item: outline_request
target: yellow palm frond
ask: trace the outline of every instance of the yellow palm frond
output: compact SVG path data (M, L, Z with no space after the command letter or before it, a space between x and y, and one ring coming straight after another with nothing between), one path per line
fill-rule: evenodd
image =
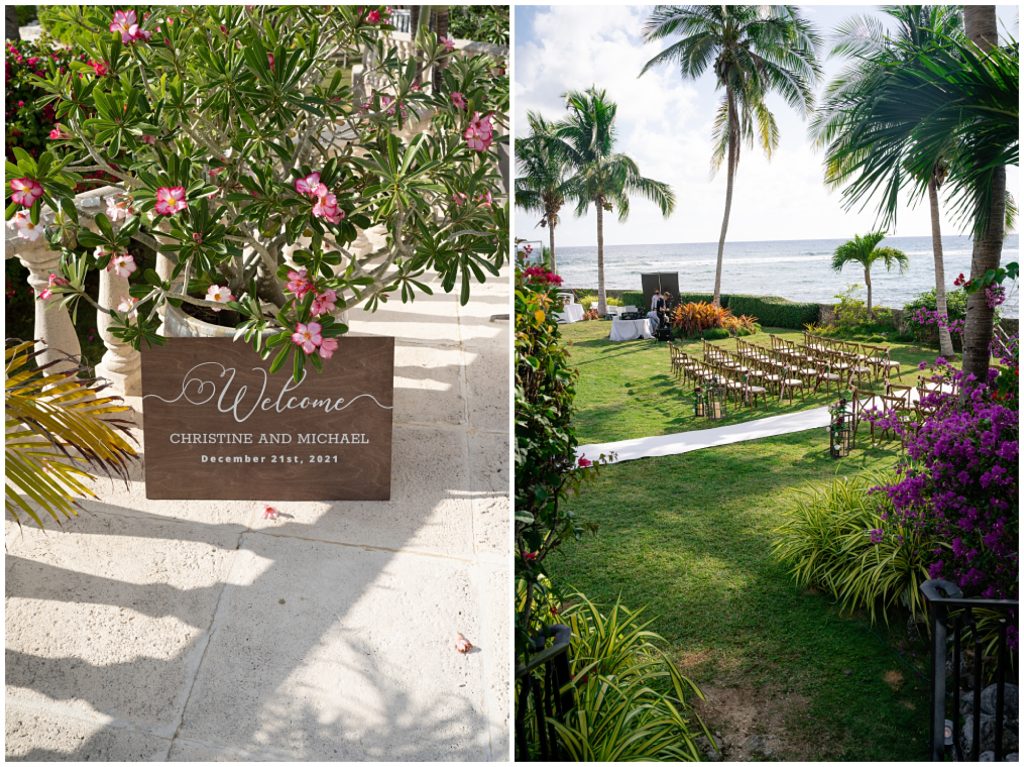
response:
M138 456L128 433L133 421L123 415L131 411L117 396L100 396L104 386L78 377L78 371L67 369L64 360L35 366L38 359L33 342L11 344L5 349L6 469L5 508L20 525L24 513L42 528L41 508L58 523L76 514L74 495L96 497L86 483L97 471L127 480L129 463Z

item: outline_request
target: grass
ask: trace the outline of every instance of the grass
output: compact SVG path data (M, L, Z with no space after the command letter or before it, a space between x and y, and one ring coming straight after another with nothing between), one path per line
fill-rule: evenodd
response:
M789 698L804 703L785 712L779 727L786 732L780 758L817 760L834 759L891 760L927 758L928 692L924 646L901 638L906 626L872 626L862 617L841 616L825 597L798 588L783 566L771 559L769 541L780 510L801 486L828 482L837 471L846 474L892 465L895 450L859 451L840 463L828 458L824 436L817 430L668 457L606 466L570 505L581 521L598 523L598 533L567 544L561 554L549 559L554 581L580 590L597 603L609 605L620 595L628 607L646 606L655 630L672 642L680 669L703 687L738 689L767 712ZM711 712L712 727L723 728Z
M736 724L744 715L713 701L741 701L756 732L776 736L772 759L829 760L919 760L927 757L929 695L926 644L908 637L904 621L872 626L863 615L843 616L825 596L798 588L785 568L770 556L770 538L781 511L808 484L821 486L836 477L892 466L898 456L897 444L858 451L838 463L829 457L824 429L681 454L608 466L568 504L581 521L597 523L597 533L569 543L548 561L555 583L578 589L596 602L609 606L619 595L628 607L646 607L654 629L670 641L679 669L713 694L705 714L712 728L726 736L726 758L751 757L729 740L748 733ZM643 341L614 344L607 341L608 323L586 322L562 328L579 371L577 426L581 443L662 434L709 426L692 415L690 389L679 385L672 376L665 344ZM836 399L833 393L799 399L795 403L729 412L727 423L815 406ZM893 344L893 358L901 362L901 377L916 383L918 362L933 359L936 352L912 345ZM746 340L769 345L764 333ZM799 338L798 332L780 331L783 336ZM700 341L684 348L698 352Z
M607 340L610 322L589 321L561 326L562 335L571 345L572 360L580 372L577 394L577 431L581 444L611 441L708 428L708 421L693 416L692 386L676 380L671 370L667 344L649 340L614 343ZM769 397L755 409L729 406L727 416L715 425L726 425L751 419L801 410L834 402L838 396L834 387L827 393L821 389L817 395L799 396L792 402L780 403L777 397ZM893 359L901 363L899 380L894 376L892 381L916 385L919 373L917 366L922 361L933 361L938 352L916 344L877 344L890 347ZM702 353L702 340L680 342L682 350L699 357ZM771 334L802 342L801 331L770 329ZM767 331L742 339L759 345L771 346ZM732 339L713 342L730 350L736 350Z

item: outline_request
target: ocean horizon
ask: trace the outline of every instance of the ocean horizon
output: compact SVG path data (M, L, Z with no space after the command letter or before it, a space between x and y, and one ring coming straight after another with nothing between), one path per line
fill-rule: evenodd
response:
M726 242L721 290L727 294L774 295L797 301L828 303L852 285L860 285L859 298L866 298L862 269L851 264L840 273L833 272L830 265L833 251L849 238L832 239ZM717 247L715 243L675 243L648 245L611 245L605 247L605 275L607 289L640 290L642 272L678 272L681 292L709 292L713 291ZM882 264L872 269L873 304L899 309L921 293L934 287L934 267L931 236L920 237L887 237L881 245L901 249L911 261L906 273L886 272ZM597 289L596 246L559 246L556 239L557 267L566 287L577 289ZM947 289L952 290L954 281L960 273L970 274L972 240L966 235L943 236L944 261ZM1000 263L1017 262L1019 249L1018 234L1007 235ZM1018 317L1018 293L1014 286L1001 310L1005 317Z

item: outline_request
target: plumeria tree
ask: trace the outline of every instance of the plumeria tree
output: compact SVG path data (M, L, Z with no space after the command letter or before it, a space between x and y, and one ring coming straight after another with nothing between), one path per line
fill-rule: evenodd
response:
M455 58L443 39L424 29L416 41L418 61L403 61L389 34L389 10L383 7L209 6L108 10L98 7L61 7L60 21L75 25L87 60L41 80L58 119L50 150L35 159L20 151L7 168L8 217L29 236L44 207L54 210L49 242L64 250L62 274L52 276L49 292L65 301L90 300L83 287L88 271L105 269L134 281L119 306L97 308L114 316L114 334L135 345L159 342L159 309L169 304L215 310L278 369L290 360L297 377L308 363L319 368L347 329L339 313L358 304L371 310L396 293L404 302L430 290L425 280L434 272L447 292L459 287L462 302L468 300L471 284L499 271L507 251L507 209L495 199L502 195L496 145L506 120L508 91L503 62L486 55ZM95 217L95 232L80 226L72 195L86 174L99 170L125 190ZM166 270L141 269L127 249L131 238L147 243L170 262ZM356 82L342 62L367 61ZM421 82L417 72L441 71L440 83Z

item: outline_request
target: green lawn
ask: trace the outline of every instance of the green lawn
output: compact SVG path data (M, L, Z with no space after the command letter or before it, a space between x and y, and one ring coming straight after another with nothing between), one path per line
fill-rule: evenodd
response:
M893 465L899 452L896 444L856 452L838 463L827 456L827 434L823 429L661 458L640 460L602 468L599 477L568 503L582 521L598 523L598 533L568 544L549 561L555 581L578 589L599 603L610 604L620 595L627 606L646 606L654 628L669 640L680 668L710 693L704 716L723 737L726 758L910 760L927 758L928 714L927 654L924 642L908 640L906 624L873 626L862 616L841 616L824 595L798 589L786 571L770 554L771 531L798 488L828 483L833 477ZM589 322L563 328L580 371L577 402L580 442L611 440L707 427L707 420L695 424L688 393L672 379L666 345L643 341L620 344L605 342L608 323ZM909 379L916 381L916 363L936 353L907 345L893 349ZM809 407L835 398L830 395L730 417L731 421ZM751 734L771 748L749 749Z
M588 321L560 327L564 337L571 345L572 362L579 368L577 430L581 444L666 434L709 427L708 420L694 418L692 407L692 385L677 382L671 369L667 344L647 340L613 343L607 340L610 322ZM714 425L725 425L750 419L810 408L835 401L838 395L833 387L827 395L822 389L816 396L797 397L794 402L780 403L777 397L770 397L756 409L730 407L726 418ZM934 360L937 351L910 344L878 344L892 347L892 359L901 362L899 383L916 384L919 377L918 362ZM802 343L802 332L770 328L771 333ZM698 356L702 355L702 341L679 344L685 352ZM743 339L755 344L770 346L769 333L763 332ZM736 350L732 339L713 342L730 350Z

